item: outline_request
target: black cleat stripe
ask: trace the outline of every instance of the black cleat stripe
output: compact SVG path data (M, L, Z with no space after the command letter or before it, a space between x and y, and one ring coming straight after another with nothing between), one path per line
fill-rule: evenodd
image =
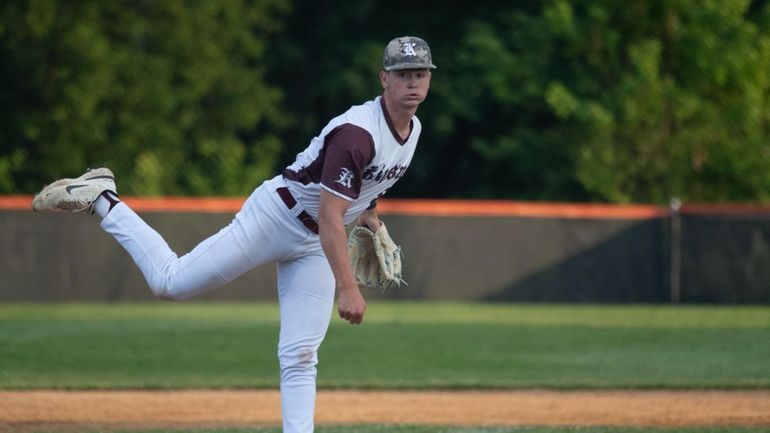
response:
M88 185L79 184L81 185L70 185L65 188L65 191L70 194L72 190L78 188L85 187Z

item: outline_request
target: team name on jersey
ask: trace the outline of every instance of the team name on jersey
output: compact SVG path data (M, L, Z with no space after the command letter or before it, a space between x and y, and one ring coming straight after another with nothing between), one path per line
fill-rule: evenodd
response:
M383 164L381 165L375 165L368 168L362 173L362 180L367 181L372 181L379 183L388 180L401 178L405 173L408 167L407 165L396 165L391 167L387 167Z

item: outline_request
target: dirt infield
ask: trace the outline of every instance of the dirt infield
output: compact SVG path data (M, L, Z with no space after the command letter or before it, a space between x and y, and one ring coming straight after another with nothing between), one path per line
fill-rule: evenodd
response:
M320 391L317 404L317 424L369 424L376 423L431 424L468 426L770 426L770 391L542 391ZM242 427L271 426L280 424L279 392L270 390L243 391L0 391L0 432L79 431L120 429Z

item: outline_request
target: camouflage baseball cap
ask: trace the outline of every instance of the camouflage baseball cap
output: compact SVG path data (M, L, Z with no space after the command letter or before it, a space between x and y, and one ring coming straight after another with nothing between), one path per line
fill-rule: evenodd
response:
M406 36L396 38L389 42L385 50L383 60L383 70L390 71L408 69L434 69L437 67L433 64L429 46L423 39L416 37Z

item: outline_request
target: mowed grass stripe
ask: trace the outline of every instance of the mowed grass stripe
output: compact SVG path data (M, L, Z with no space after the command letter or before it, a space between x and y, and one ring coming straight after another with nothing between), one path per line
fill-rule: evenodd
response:
M336 317L320 353L319 386L326 388L589 388L645 388L746 389L770 387L770 307L708 307L480 304L371 302L364 326L349 326ZM11 389L74 388L255 388L278 387L276 348L279 322L276 304L220 304L188 303L172 304L159 302L147 304L0 305L0 388Z

